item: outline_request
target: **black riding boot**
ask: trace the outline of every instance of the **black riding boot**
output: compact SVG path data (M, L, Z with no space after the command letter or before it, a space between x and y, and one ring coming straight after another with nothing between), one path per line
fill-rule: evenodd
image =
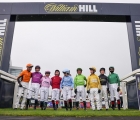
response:
M66 110L67 112L68 110L67 101L64 101L65 106Z
M35 100L34 109L35 111L36 109L36 107L38 103L38 100Z
M112 108L114 111L115 108L114 101L110 102L112 103Z
M117 100L118 109L119 111L121 107L120 100Z
M27 99L26 104L26 105L25 109L28 110L28 106L29 106L30 99Z
M40 103L41 110L43 110L44 104L44 102L42 100Z
M46 110L47 106L47 102L45 102L44 110Z
M55 106L55 101L53 99L52 102L54 111L56 109Z
M72 110L72 101L69 101L70 111Z
M53 109L55 110L56 109L55 104L54 102L53 104Z
M84 109L85 111L86 109L86 101L83 101Z
M79 107L79 102L76 102L76 108L78 111Z

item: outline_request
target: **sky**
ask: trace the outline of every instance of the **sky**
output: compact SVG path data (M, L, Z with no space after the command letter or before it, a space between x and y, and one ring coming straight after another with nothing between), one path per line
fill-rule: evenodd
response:
M126 23L119 23L111 22L113 23L105 22L16 22L13 40L12 50L11 55L12 65L22 67L25 69L25 65L28 63L32 63L34 65L41 65L41 71L43 75L46 70L51 70L51 76L53 76L55 68L61 70L61 77L62 75L62 70L66 68L70 70L73 77L76 75L76 68L81 67L85 76L89 76L89 67L95 66L97 69L97 73L99 76L99 70L102 66L106 68L106 74L109 74L108 70L109 66L114 66L116 71L115 72L119 74L120 77L122 77L130 72L131 72L131 65L129 48L127 30Z
M140 3L140 0L0 0L0 2L98 2L111 3Z

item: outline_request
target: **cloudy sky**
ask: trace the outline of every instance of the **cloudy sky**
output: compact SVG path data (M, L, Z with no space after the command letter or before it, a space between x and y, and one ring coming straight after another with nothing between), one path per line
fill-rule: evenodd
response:
M0 0L0 2L104 2L117 3L140 3L140 0Z
M116 69L116 72L122 77L131 71L131 65L129 48L127 30L126 23L120 23L98 22L16 22L13 40L13 43L11 56L12 64L15 66L20 66L24 68L27 63L31 63L34 65L40 65L42 69L40 70L43 74L45 70L49 70L53 73L50 75L53 75L55 69L60 69L61 71L66 68L70 69L72 76L76 76L76 68L79 67L83 68L83 74L87 76L89 75L89 67L94 66L97 68L97 74L99 74L99 68L104 67L107 69L107 76L108 74L108 67L113 65Z

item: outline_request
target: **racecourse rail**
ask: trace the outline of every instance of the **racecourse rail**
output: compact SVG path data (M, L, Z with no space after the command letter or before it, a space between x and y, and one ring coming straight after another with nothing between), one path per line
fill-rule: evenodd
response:
M120 79L122 91L123 101L123 107L124 111L126 109L128 109L127 93L126 87L126 83L132 81L136 79L136 75L140 74L140 69L137 69L135 70L130 73L126 75ZM17 91L18 89L18 85L17 78L14 76L4 71L0 70L0 78L1 78L7 81L14 82L15 84L15 86L14 91ZM17 93L18 92L14 92L13 100L13 106L14 104L16 99Z

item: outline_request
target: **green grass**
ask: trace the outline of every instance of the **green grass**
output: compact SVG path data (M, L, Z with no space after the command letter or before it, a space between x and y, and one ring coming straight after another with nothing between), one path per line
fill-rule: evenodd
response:
M7 109L0 109L0 116L27 116L41 116L58 117L58 116L65 117L85 117L102 116L140 116L140 111L138 110L123 110L123 109L119 111L118 109L117 111L117 109L113 111L112 109L107 110L109 111L104 110L100 111L93 111L90 109L86 110L88 111L81 110L83 109L78 110L78 111L74 109L71 111L65 111L65 109L57 109L59 110L55 111L54 110L49 108L46 110L40 110L39 108L36 110L31 109L27 110L21 110L17 109L19 110Z

